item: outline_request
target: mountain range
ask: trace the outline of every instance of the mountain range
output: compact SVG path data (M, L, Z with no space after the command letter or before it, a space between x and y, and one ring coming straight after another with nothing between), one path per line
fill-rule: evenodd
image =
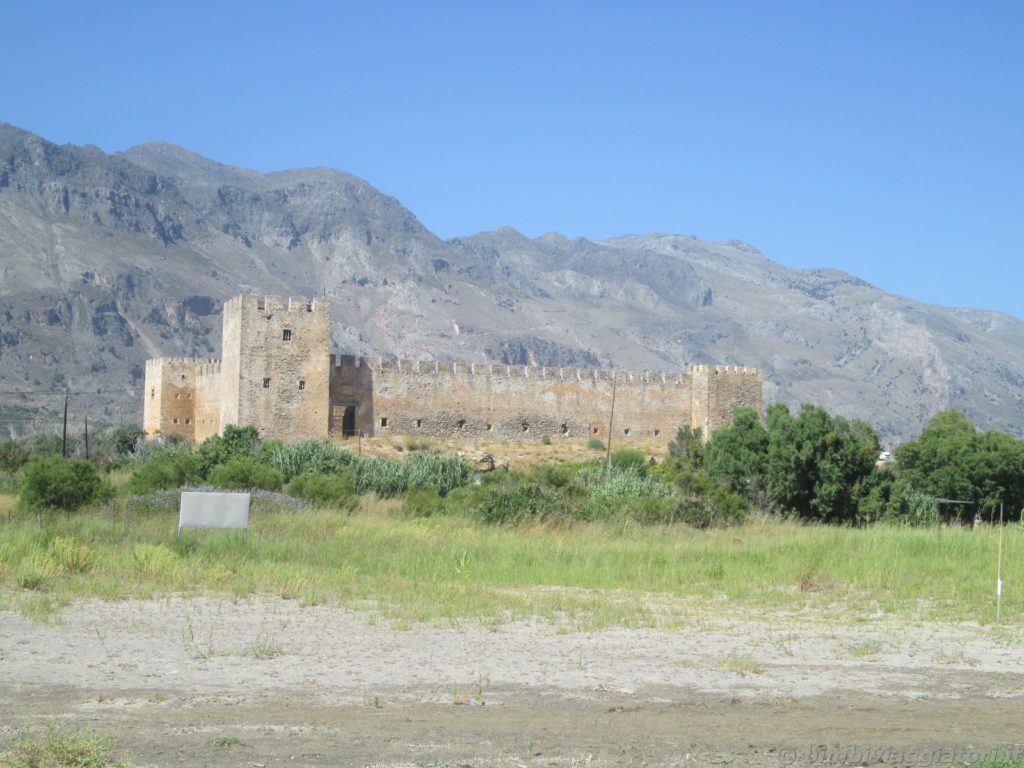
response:
M1024 435L1024 321L998 312L927 305L887 293L847 273L832 269L796 270L771 262L748 243L653 233L595 241L552 233L531 239L509 227L447 240L436 237L407 209L360 178L333 169L313 168L266 173L226 166L170 144L148 143L111 155L93 146L60 146L13 126L0 123L0 436L51 428L63 407L63 388L71 390L72 411L100 423L140 423L145 359L162 355L215 357L219 354L221 302L241 292L326 297L332 301L335 350L359 354L635 370L679 370L694 362L753 365L764 368L766 402L817 403L837 413L870 421L890 444L916 435L933 413L952 406L961 409L979 426Z

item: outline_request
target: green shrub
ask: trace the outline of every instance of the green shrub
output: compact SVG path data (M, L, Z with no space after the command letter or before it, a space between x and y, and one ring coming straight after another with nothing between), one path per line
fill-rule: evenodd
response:
M679 517L679 499L674 496L643 496L639 497L621 496L600 496L594 495L574 509L574 517L583 520L628 520L643 525L666 524L676 521Z
M403 513L411 517L429 517L441 514L444 508L444 501L437 491L431 488L425 489L414 489L409 491L404 500L401 508Z
M222 464L226 464L234 459L252 457L259 448L258 430L253 426L239 427L230 424L225 426L223 435L213 435L202 442L195 450L196 472L201 479L209 479L215 467Z
M585 494L584 490L577 485L577 476L583 465L563 463L564 464L536 464L528 472L526 477L530 482L534 482L542 486L557 489L571 495Z
M137 451L145 436L145 432L137 426L126 426L117 428L111 433L110 438L114 454L119 457L123 456L134 455Z
M19 475L8 470L0 469L0 493L8 494L17 493L20 483Z
M647 469L647 460L644 453L636 449L624 447L614 450L611 455L611 463L614 468L621 470L633 471L641 475L646 473Z
M357 491L361 494L372 492L383 498L389 498L405 492L408 487L407 466L406 462L381 456L361 457L354 461L352 466Z
M164 449L155 453L134 472L127 485L129 492L136 494L143 494L158 490L169 490L179 488L197 478L195 458L190 454L175 450Z
M88 546L79 544L74 537L68 536L64 537L58 537L50 541L47 551L49 557L64 573L86 573L93 567L93 556L92 551Z
M333 474L312 473L297 476L289 482L286 490L289 495L302 499L320 507L332 508L348 511L354 510L358 502L358 497L353 479L349 473Z
M296 476L306 474L331 474L341 471L353 461L352 454L329 438L297 440L286 444L278 440L269 441L260 446L260 460L280 471L286 483Z
M45 457L61 455L63 451L63 440L61 435L51 434L38 434L32 438L29 448L32 455L36 456ZM76 442L70 435L67 442L68 453L73 455L77 446Z
M680 498L674 519L697 528L704 528L741 523L749 515L749 506L745 499L718 482L702 471L683 472L680 478Z
M8 441L0 444L0 469L4 469L13 474L22 468L30 459L32 454L29 449L14 441Z
M541 444L547 446L551 445L552 443L551 437L547 435L543 435L540 440Z
M436 452L417 453L407 461L409 489L433 489L442 497L457 488L467 483L473 474L473 468L465 458L456 454Z
M577 472L577 483L593 496L600 497L663 497L671 495L673 489L654 478L648 477L633 468L608 467L598 464L587 464Z
M21 560L16 570L15 577L18 586L24 589L37 591L47 589L50 581L58 576L60 572L59 566L43 552L33 552Z
M109 499L113 493L110 486L88 461L55 457L43 459L37 457L32 459L23 469L18 501L25 507L33 510L54 509L72 511L92 502Z
M587 440L586 446L588 449L602 451L606 450L606 445L600 438L592 437Z
M477 516L483 523L496 524L518 523L557 516L564 513L564 505L557 493L533 483L523 483L507 487L497 487L490 490L477 512Z
M454 490L443 499L444 511L450 515L458 515L475 518L479 517L479 510L483 507L494 483L486 483L480 484L469 484ZM482 476L486 478L493 475Z
M420 438L413 436L405 436L404 443L405 450L411 452L429 450L433 444L428 438Z
M226 489L238 490L251 489L255 488L273 491L279 490L283 483L281 474L277 469L260 463L252 457L241 457L232 459L223 464L216 465L209 474L208 481L213 486Z
M406 460L378 456L372 457L353 457L352 465L357 491L361 493L374 492L383 499L402 494L411 489L433 488L442 496L467 483L473 474L473 468L465 458L457 455L437 452L418 453Z
M29 731L23 731L18 739L0 761L0 766L7 768L122 768L128 764L116 755L115 745L110 737L86 731L73 731L57 723L51 723L39 738Z
M136 568L145 576L156 579L164 579L175 573L181 566L181 560L172 550L161 544L138 543L133 548L132 555Z

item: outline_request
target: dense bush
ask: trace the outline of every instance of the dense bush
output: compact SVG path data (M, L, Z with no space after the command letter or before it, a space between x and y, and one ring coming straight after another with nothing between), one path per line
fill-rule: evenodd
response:
M454 454L446 454L438 452L422 452L404 460L379 456L373 457L353 457L351 468L355 478L356 487L359 493L372 492L383 498L392 497L416 489L433 489L442 497L469 481L473 474L473 468L464 457Z
M8 441L0 444L0 468L9 472L14 473L20 470L30 459L32 455L31 451L26 447L19 443L14 441Z
M671 496L601 496L593 495L573 507L572 512L573 518L583 520L606 520L629 521L641 524L653 524L670 523L676 520L679 500Z
M286 482L302 474L329 474L341 471L353 461L352 454L329 438L299 440L288 443L276 440L266 442L260 448L260 459L279 471Z
M83 460L54 457L46 459L35 457L23 468L18 501L28 509L56 509L69 511L77 509L91 502L106 500L112 495L112 488L98 473L92 464Z
M356 488L360 494L372 492L383 498L389 498L400 494L406 491L408 487L407 466L404 461L381 456L359 457L352 465Z
M144 440L145 434L143 430L136 426L127 426L113 429L109 437L113 451L117 456L125 456L135 454Z
M459 455L439 452L424 452L415 455L407 461L408 489L433 489L442 497L468 482L473 474L473 468L465 458Z
M46 457L61 455L64 449L64 442L61 435L53 434L38 434L33 437L29 443L28 446L33 456ZM69 436L67 442L67 448L69 455L73 456L77 451L79 444L75 437Z
M431 488L425 489L413 489L408 492L402 504L402 513L412 517L429 517L441 514L444 510L444 501L437 491Z
M469 484L454 490L443 499L443 509L446 514L463 516L476 519L488 496L492 489L499 485L496 483L486 481L480 484Z
M609 467L597 464L589 464L580 469L577 474L577 481L580 486L588 490L590 495L597 498L620 497L662 497L671 495L673 489L656 479L647 477L644 473L645 466L639 469L633 466L620 467L613 465Z
M678 521L697 528L703 528L740 523L749 516L749 506L746 500L704 472L698 471L685 471L678 479L680 491L678 504L673 511L673 521Z
M586 447L589 449L594 450L598 450L602 451L606 449L605 443L599 438L595 437L592 437L587 440Z
M274 468L260 463L252 457L241 457L231 459L225 463L214 466L207 479L210 485L221 488L233 490L258 489L273 491L279 490L283 484L281 473Z
M286 490L289 495L305 500L316 506L350 511L355 509L358 499L354 482L350 473L333 474L312 473L295 476L288 484Z
M481 506L476 510L477 519L490 524L510 524L561 516L564 512L562 501L557 493L551 489L544 488L534 483L519 483L508 486L498 486L489 490Z
M701 427L693 428L687 424L678 428L676 436L668 445L668 464L689 469L698 469L703 466L705 455L705 444Z
M716 431L707 445L703 456L703 468L711 478L763 510L778 507L804 518L829 522L857 522L858 504L873 473L880 446L877 434L868 424L832 415L819 406L805 404L794 418L784 404L775 404L769 407L765 426L751 408L736 408L733 425Z
M227 464L233 460L253 457L259 446L258 432L254 426L240 427L230 424L224 427L223 435L213 435L198 445L194 453L196 462L196 473L202 479L208 479L216 466Z
M7 494L13 494L17 493L20 483L19 475L6 469L0 469L0 493Z
M645 474L648 466L647 459L644 453L636 449L623 447L614 450L611 455L611 465L618 470L631 471L641 475Z
M197 479L195 458L189 453L172 449L163 449L154 453L135 470L127 485L128 490L135 494L143 494L158 490L177 489Z
M918 439L903 444L896 449L896 465L897 477L915 490L933 497L971 501L970 513L997 510L1002 501L1011 519L1017 518L1024 503L1024 441L997 431L979 432L965 415L955 410L948 410L933 417Z

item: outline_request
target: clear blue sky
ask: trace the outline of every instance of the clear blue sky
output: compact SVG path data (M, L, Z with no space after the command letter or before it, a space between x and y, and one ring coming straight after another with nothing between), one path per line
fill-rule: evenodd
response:
M168 140L219 161L267 171L309 165L332 166L359 175L406 205L434 232L446 238L510 224L532 237L550 230L592 238L655 231L747 240L777 262L796 267L837 266L894 292L932 303L984 307L1024 315L1024 2L858 1L769 2L322 2L64 2L0 0L5 65L0 68L0 118L59 143L95 144L110 152L151 140Z

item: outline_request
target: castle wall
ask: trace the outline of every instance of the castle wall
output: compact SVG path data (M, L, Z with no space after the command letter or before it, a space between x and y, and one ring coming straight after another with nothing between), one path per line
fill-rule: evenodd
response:
M220 417L221 403L221 363L216 361L197 364L195 378L194 441L200 442L211 436L219 433L221 429Z
M240 296L225 302L223 324L224 351L221 366L220 427L229 424L257 426L262 437L274 438L322 436L328 433L330 320L330 303L293 297L286 301L278 297Z
M431 362L340 356L332 369L331 394L334 413L341 407L356 405L355 429L366 434L421 434L426 436L500 440L537 439L545 435L553 439L585 439L594 435L606 440L613 387L612 372L601 370ZM646 442L673 435L680 424L690 422L691 382L687 374L614 372L615 414L612 429L614 442ZM340 432L332 422L332 433Z
M193 359L164 357L147 361L145 374L144 415L143 428L147 435L176 433L190 440L195 440L194 419L195 373L198 360Z

